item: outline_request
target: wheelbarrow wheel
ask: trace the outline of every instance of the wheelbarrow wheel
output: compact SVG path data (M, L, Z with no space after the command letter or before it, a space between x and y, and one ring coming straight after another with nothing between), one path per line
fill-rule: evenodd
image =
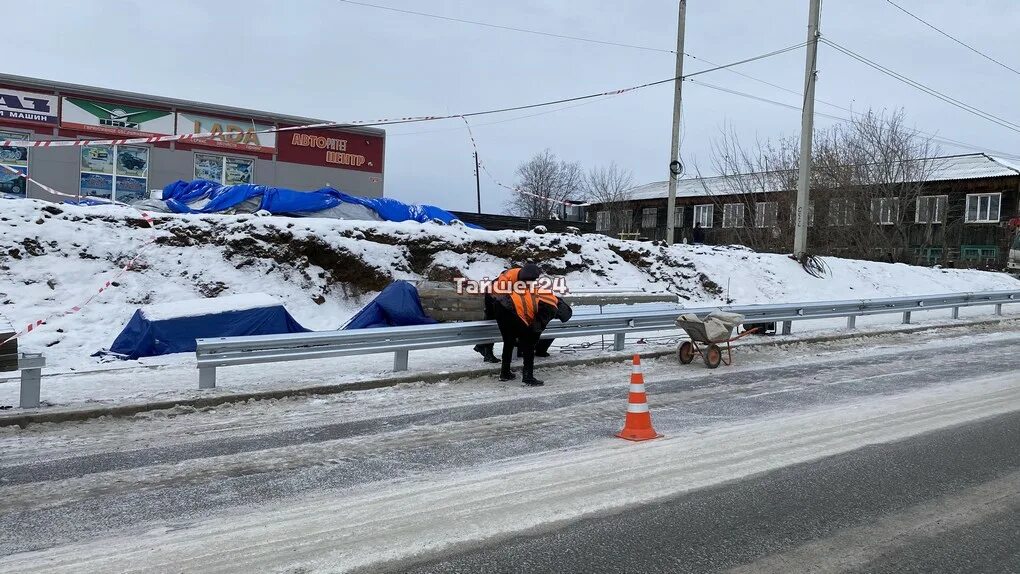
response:
M704 361L707 367L711 369L717 368L721 362L722 357L721 354L721 349L715 344L709 345L704 354Z
M694 345L689 341L685 341L679 345L677 353L678 359L680 363L685 365L692 362L695 354Z

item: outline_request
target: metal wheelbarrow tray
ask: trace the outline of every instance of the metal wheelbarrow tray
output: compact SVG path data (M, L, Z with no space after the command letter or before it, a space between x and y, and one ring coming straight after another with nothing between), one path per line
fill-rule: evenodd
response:
M732 336L733 329L743 322L744 317L738 314L719 311L714 311L703 317L692 314L684 314L676 319L675 324L686 332L690 340L682 342L677 348L677 357L681 364L690 364L696 355L701 357L708 368L715 369L721 364L731 365L733 361L730 343L757 331L757 328L748 330L735 337ZM725 344L726 355L724 358L720 344Z

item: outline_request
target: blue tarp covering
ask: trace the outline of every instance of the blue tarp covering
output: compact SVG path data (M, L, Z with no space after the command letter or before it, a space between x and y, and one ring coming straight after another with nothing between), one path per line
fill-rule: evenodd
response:
M168 208L177 213L214 213L224 211L252 198L260 198L260 209L278 215L312 215L317 212L336 207L343 203L359 205L374 210L382 220L399 222L411 220L424 223L435 219L447 223L457 219L454 215L440 208L429 205L411 205L389 198L365 198L352 196L330 187L306 192L274 187L246 184L226 186L212 181L198 179L190 182L179 180L165 187L162 196ZM200 208L192 208L189 204L201 200L209 200Z
M416 288L408 282L397 280L386 287L376 298L360 311L344 326L343 330L377 327L418 325L438 323L435 319L428 316L423 309Z
M283 306L276 306L160 320L150 320L138 309L111 346L110 352L132 359L142 357L195 351L197 338L293 333L308 331L291 317Z

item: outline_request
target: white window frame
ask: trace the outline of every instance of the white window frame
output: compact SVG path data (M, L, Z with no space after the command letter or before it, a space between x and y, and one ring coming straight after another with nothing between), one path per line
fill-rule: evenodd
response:
M1001 193L982 193L980 194L969 194L966 196L965 219L965 223L999 223L1001 216L1002 200ZM976 210L978 218L971 220L971 206L972 200L979 202ZM991 211L990 207L992 196L997 199L997 207L994 219L991 216ZM984 197L988 199L988 205L985 210L986 218L981 218L981 201Z
M778 227L778 202L757 202L755 206L755 228L771 228ZM769 211L771 211L772 219L771 225L769 223Z
M884 197L880 198L871 198L871 212L872 222L877 225L894 225L898 223L899 219L900 203L899 198L889 198Z
M620 225L621 231L630 232L633 226L633 209L627 209L621 211L621 218Z
M854 220L854 205L851 199L847 198L833 198L829 204L829 226L849 226L853 224Z
M610 212L604 210L596 212L596 231L608 231L610 227Z
M674 210L674 219L673 221L674 227L683 227L684 206L676 206Z
M657 225L657 215L658 209L653 207L642 208L641 228L646 229L655 228Z
M242 160L251 162L251 168L249 184L255 184L255 171L257 164L257 158L251 156L210 153L203 151L195 151L193 158L193 178L199 179L198 172L197 173L199 156L203 156L213 158L218 158L221 166L221 175L218 183L225 185L237 185L227 183L227 173L226 166L227 160Z
M122 201L118 196L117 185L119 178L144 179L143 190L148 190L148 181L150 177L150 168L153 148L149 146L130 144L115 144L111 145L102 145L80 146L77 158L79 175L78 180L78 186L79 198L92 197L103 197L101 196L86 196L81 190L81 173L112 176L112 183L110 200L116 202ZM109 148L113 158L113 174L105 174L83 168L81 155L88 148ZM117 173L119 169L119 156L122 148L128 148L145 149L145 171L144 176ZM148 199L148 191L142 191L141 199Z
M694 217L692 225L696 226L699 223L701 223L701 228L705 229L713 227L714 211L714 204L701 204L694 206Z
M723 213L722 228L740 228L744 227L746 222L745 215L745 205L741 203L723 204Z
M948 195L925 195L916 198L915 207L915 223L920 224L943 224L946 220L946 214L948 207ZM928 209L922 209L922 203L926 207L933 199L935 203L934 218L929 218L927 215ZM922 220L922 213L925 213L925 218Z

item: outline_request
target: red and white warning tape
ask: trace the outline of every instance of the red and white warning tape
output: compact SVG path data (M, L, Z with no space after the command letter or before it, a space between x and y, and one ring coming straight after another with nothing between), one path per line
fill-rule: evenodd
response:
M0 346L34 331L48 322L56 318L74 314L79 312L97 297L108 289L118 279L133 267L141 255L156 240L154 220L150 213L139 211L140 215L146 222L153 233L136 251L134 256L112 277L105 281L101 287L81 302L65 310L52 313L46 317L32 321L20 331L0 342ZM75 198L76 196L55 190L31 178L27 174L1 164L3 168L15 173L52 194L65 197ZM131 207L127 204L103 198L96 198L104 202Z

